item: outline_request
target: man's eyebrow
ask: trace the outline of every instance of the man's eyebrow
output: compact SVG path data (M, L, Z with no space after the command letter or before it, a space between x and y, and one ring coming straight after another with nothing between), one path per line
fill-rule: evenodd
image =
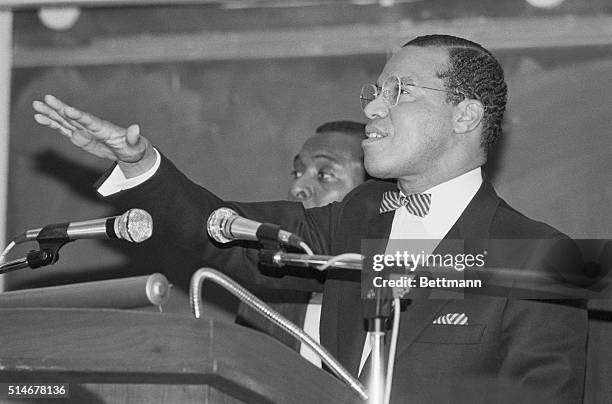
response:
M330 153L330 154L323 152L319 152L313 156L313 159L322 158L324 158L332 161L338 163L340 163L340 161L337 156L334 156L336 155Z
M415 76L411 75L406 75L400 76L398 75L402 84L413 84L417 81ZM382 86L382 82L379 80L377 80L376 85L377 87L381 87ZM386 79L382 81L384 82Z
M416 80L414 76L407 75L409 76L401 76L400 79L403 85L404 84L413 84L417 81Z

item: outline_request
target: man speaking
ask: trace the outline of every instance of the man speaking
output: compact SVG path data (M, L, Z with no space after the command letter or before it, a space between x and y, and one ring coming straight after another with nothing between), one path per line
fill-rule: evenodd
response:
M506 204L482 176L481 167L487 160L488 152L501 132L507 89L501 66L490 52L472 41L445 35L428 35L411 40L388 60L376 83L365 85L360 96L367 120L367 139L362 142L366 171L375 178L397 179L396 183L369 180L348 194L342 202L305 210L299 202L234 203L224 201L185 177L140 134L137 124L125 129L73 108L50 96L34 104L37 122L60 131L76 145L93 154L118 162L112 175L123 175L132 183L108 197L129 199L133 206L144 208L153 216L158 236L199 257L204 264L221 269L248 285L322 291L321 342L350 372L357 375L367 357L361 308L361 283L330 270L323 286L315 280L291 276L272 278L260 274L257 251L239 242L229 246L216 244L209 239L203 224L212 211L224 205L252 220L277 224L303 238L317 253L330 255L361 251L361 239L484 239L561 239L565 236L549 226L527 218ZM391 402L527 402L574 403L582 401L587 325L586 310L547 302L467 295L464 299L414 300L401 315ZM462 314L467 321L459 323L444 321L452 314Z

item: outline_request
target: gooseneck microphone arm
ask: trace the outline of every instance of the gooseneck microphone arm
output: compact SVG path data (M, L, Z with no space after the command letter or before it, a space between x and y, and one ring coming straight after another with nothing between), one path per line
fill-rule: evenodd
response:
M191 279L190 288L190 301L193 314L197 319L202 316L201 294L202 284L204 280L209 279L220 285L275 324L311 348L331 370L335 375L356 391L363 400L367 400L368 396L362 384L347 371L328 351L315 341L299 327L288 320L267 305L240 285L227 276L212 268L200 268L194 274Z

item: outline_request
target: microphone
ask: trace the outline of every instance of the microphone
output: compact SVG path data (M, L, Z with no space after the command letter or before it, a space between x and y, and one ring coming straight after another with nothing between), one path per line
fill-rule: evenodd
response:
M33 241L38 239L42 231L45 239L52 239L56 238L61 239L66 238L70 240L87 239L103 239L116 238L125 240L131 242L139 243L149 238L152 234L153 223L152 218L149 213L141 209L130 209L120 216L116 216L84 221L52 224L41 228L28 230L15 238L15 243L17 244L28 241Z
M239 216L237 212L229 208L223 207L217 209L210 214L207 221L207 231L210 237L220 243L227 243L236 240L265 241L272 240L301 249L304 248L305 242L298 236L285 230L281 230L279 226L267 223L262 223Z

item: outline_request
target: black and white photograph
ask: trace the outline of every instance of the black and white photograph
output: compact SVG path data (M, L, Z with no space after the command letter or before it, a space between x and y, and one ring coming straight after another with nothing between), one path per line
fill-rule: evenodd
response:
M191 403L365 404L564 403L605 404L612 399L612 2L599 0L0 0L0 403L176 404Z

